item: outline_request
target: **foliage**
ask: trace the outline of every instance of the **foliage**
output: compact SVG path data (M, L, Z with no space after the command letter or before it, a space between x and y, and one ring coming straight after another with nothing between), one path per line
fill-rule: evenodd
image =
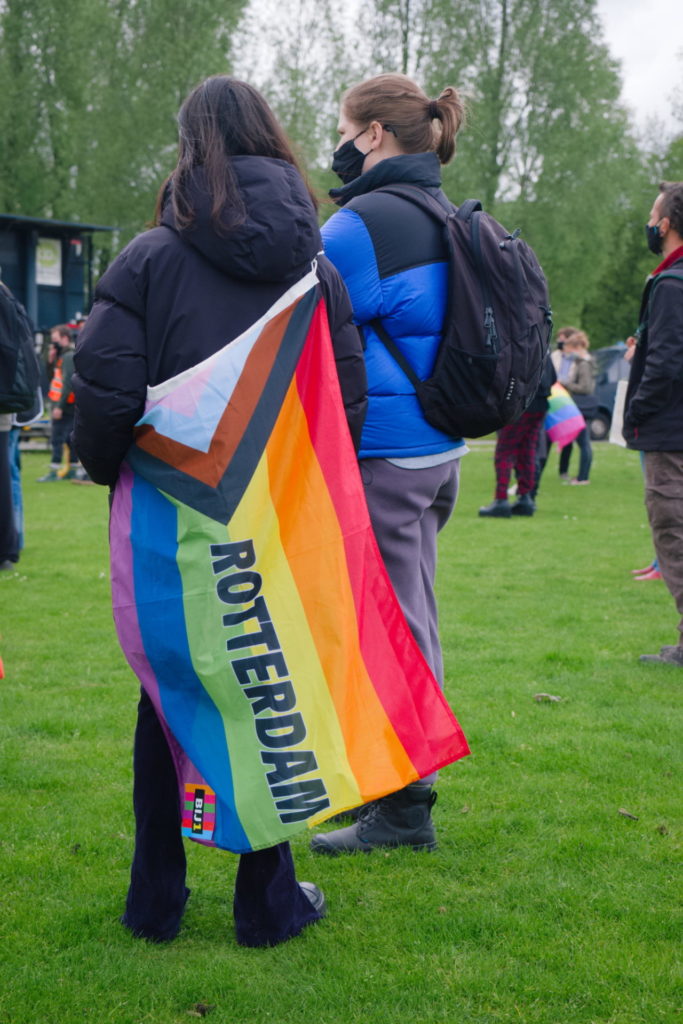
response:
M185 94L202 76L231 68L263 89L298 149L315 187L323 194L336 182L330 172L339 96L350 83L383 70L401 70L415 77L433 97L449 83L462 89L469 100L469 123L460 136L456 160L444 170L444 187L455 202L474 195L511 228L519 227L538 253L549 280L556 321L584 325L598 345L610 343L633 327L642 279L650 264L640 230L659 177L683 178L681 135L670 141L660 126L639 137L619 99L619 72L604 43L595 0L350 0L343 5L327 0L198 0L190 6L178 0L0 0L0 211L95 221L119 228L113 244L121 244L150 220L156 191L175 159L175 114ZM683 122L681 85L673 93L674 113ZM321 217L333 211L326 202Z
M311 163L329 166L332 137L319 127L336 123L335 100L348 82L382 70L404 71L421 82L430 96L437 96L448 83L457 86L468 96L469 124L461 134L455 161L444 169L444 187L454 202L475 195L510 228L519 227L538 253L549 280L556 322L574 322L591 328L597 344L610 344L636 316L647 251L642 243L635 262L633 231L649 208L653 170L619 101L619 72L603 41L595 0L461 0L456 4L439 0L378 0L356 7L358 19L350 25L330 16L326 2L317 6L316 48L302 52L293 43L294 28L277 47L276 74L260 78L289 123L301 100L292 103L293 74L308 69L300 81L306 106L306 152ZM254 40L261 40L268 26L252 23L258 8L253 4L248 17ZM297 23L311 0L291 0ZM328 187L333 181L316 167L313 178ZM258 59L242 65L258 77Z
M638 663L637 654L674 640L677 615L663 583L632 583L628 570L651 559L637 454L597 444L590 488L562 487L553 455L543 478L534 519L483 520L475 512L493 494L492 446L479 445L463 460L460 502L441 539L438 583L449 697L471 742L472 756L441 773L435 817L441 847L433 856L398 851L330 860L310 853L304 838L294 845L299 877L315 879L329 898L329 919L274 950L240 950L232 932L231 899L237 858L188 844L190 900L180 936L170 947L136 942L118 925L132 852L131 754L136 684L118 649L110 612L106 545L107 503L103 488L35 484L49 454L29 453L23 458L28 542L16 572L0 575L0 647L7 672L0 691L0 903L0 1020L5 1024L183 1024L211 1005L210 1024L297 1024L310 1018L325 1024L441 1024L457 1020L473 1024L672 1024L678 1011L680 818L680 669ZM540 692L562 697L558 703L533 700Z
M175 113L188 90L204 76L227 69L231 34L243 6L243 0L196 0L191 7L179 0L136 0L68 0L7 0L0 14L0 84L4 101L0 107L0 136L4 140L0 162L0 211L113 224L120 229L122 241L140 229L151 216L159 183L172 167L176 142Z

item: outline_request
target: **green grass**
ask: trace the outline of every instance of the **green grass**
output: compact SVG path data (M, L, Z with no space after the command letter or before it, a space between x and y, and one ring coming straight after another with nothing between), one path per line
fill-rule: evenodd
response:
M460 502L442 538L438 581L449 698L468 736L473 755L442 773L435 815L441 847L431 856L400 850L332 861L309 853L306 836L294 842L299 877L314 879L328 895L329 917L294 941L272 950L243 950L235 944L230 910L236 857L189 844L189 880L193 890L181 934L169 947L135 942L118 924L132 851L131 748L137 686L117 647L109 605L105 492L98 488L34 484L48 457L33 452L24 457L27 546L16 573L0 576L0 650L5 662L1 708L0 951L0 1024L183 1024L197 1003L211 1004L210 1024L513 1024L669 1024L681 1019L679 942L681 931L680 709L683 675L674 667L639 664L638 655L675 641L677 616L663 583L632 583L628 571L652 555L636 454L598 444L589 488L562 487L554 455L549 462L535 518L504 521L478 519L477 508L490 500L493 487L492 448L478 448L464 461ZM560 703L537 703L538 692L560 695Z

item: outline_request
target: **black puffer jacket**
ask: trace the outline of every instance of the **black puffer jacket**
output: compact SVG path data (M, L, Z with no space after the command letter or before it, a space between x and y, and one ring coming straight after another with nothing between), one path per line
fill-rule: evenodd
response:
M625 406L623 434L630 448L646 451L683 451L683 280L664 276L657 282L659 275L670 274L683 275L683 249L673 254L676 258L664 261L647 283L641 306L641 330L631 368Z
M176 231L171 202L165 202L161 225L136 237L109 267L97 286L95 303L78 341L73 382L77 403L73 438L81 461L95 482L113 485L132 438L132 428L143 412L147 387L157 385L210 356L260 318L288 287L304 275L322 247L314 208L298 170L283 161L261 157L237 157L233 163L246 213L245 222L225 234L217 233L211 221L209 197L199 168L192 186L197 217L190 231ZM360 335L353 324L350 301L340 276L324 256L318 256L318 274L327 308L343 399L353 440L357 449L366 409L366 378Z

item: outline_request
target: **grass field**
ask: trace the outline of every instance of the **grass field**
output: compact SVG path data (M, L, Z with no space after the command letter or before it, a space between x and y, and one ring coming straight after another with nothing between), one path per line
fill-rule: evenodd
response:
M681 1019L681 702L683 675L678 668L638 663L638 654L675 641L677 616L663 583L633 583L628 572L652 556L636 454L597 444L590 488L562 487L551 457L534 519L481 520L475 511L493 496L492 448L479 447L464 460L459 507L442 537L438 585L450 700L470 741L473 755L442 773L435 816L441 846L432 856L403 850L329 860L309 853L305 835L293 843L299 877L316 881L327 894L330 916L295 940L273 950L243 950L234 940L231 907L236 857L194 846L188 850L191 897L179 939L165 948L135 941L118 925L132 850L131 750L137 686L117 647L109 606L105 493L101 488L34 484L48 460L42 452L24 455L27 546L16 573L0 575L0 648L5 664L1 708L0 951L0 1024L184 1024L205 1012L211 1024L673 1024ZM562 697L560 702L536 702L539 692Z

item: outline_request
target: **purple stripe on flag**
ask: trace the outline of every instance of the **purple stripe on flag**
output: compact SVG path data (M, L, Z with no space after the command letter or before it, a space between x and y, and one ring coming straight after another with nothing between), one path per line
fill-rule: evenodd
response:
M134 671L158 710L160 706L159 684L144 651L144 646L139 625L134 588L133 555L130 537L132 508L132 489L135 476L124 462L121 467L112 506L110 524L111 576L113 605L115 610L115 622L120 643Z

